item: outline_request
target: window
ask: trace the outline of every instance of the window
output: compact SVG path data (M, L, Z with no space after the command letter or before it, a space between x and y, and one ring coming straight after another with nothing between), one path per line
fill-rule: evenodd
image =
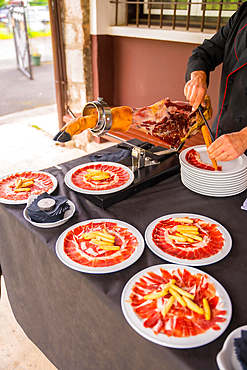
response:
M118 16L119 8L125 6L125 24L126 26L130 25L138 27L159 28L169 29L190 30L205 32L212 30L217 31L226 23L230 17L238 8L241 5L242 1L230 0L231 1L219 0L165 0L111 0L110 3L115 4L115 25L118 26Z

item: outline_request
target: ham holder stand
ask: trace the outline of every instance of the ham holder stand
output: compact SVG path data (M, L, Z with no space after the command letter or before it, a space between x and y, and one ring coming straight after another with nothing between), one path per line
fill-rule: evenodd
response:
M119 162L120 163L129 167L134 174L134 179L133 183L121 191L110 194L96 195L81 194L86 198L101 208L104 209L126 198L175 174L179 173L180 169L178 153L182 146L175 150L153 145L147 142L143 142L137 139L133 139L129 141L123 140L116 136L109 133L112 123L112 117L110 108L107 103L103 101L103 98L98 98L96 101L88 102L84 107L82 111L82 116L94 114L96 110L98 114L98 121L95 127L90 129L93 135L98 137L106 135L120 142L117 147L131 151L131 157L128 157ZM68 111L72 118L76 118L72 111L69 108Z

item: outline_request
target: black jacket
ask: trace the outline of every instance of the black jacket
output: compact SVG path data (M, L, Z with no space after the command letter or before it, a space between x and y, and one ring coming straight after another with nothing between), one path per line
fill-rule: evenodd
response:
M222 29L209 40L204 40L203 44L193 50L191 57L189 58L186 75L186 82L190 79L191 72L198 70L204 70L207 76L207 83L209 83L209 75L217 66L223 62L219 99L218 113L213 123L212 129L217 137L224 133L236 132L247 126L247 1L240 6L240 7L233 15Z

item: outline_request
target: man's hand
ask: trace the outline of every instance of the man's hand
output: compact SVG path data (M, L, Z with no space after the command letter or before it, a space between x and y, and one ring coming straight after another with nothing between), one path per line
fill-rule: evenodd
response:
M207 151L210 159L214 159L217 161L223 161L223 162L232 160L237 158L243 154L247 148L247 128L245 128L239 132L229 133L231 134L225 134L221 136L217 139L208 147Z
M192 111L194 112L196 110L203 100L206 94L207 89L206 76L205 72L203 71L195 71L191 73L191 78L186 84L184 88L184 94L187 99L190 103L192 107Z

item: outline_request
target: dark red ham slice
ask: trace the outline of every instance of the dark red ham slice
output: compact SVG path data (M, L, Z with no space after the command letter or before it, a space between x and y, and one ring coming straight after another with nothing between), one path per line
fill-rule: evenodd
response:
M185 158L188 163L198 168L206 170L215 171L216 171L214 167L210 164L205 163L201 161L200 155L195 149L191 149L186 153ZM217 166L217 170L220 171L222 171L222 167L221 166Z

